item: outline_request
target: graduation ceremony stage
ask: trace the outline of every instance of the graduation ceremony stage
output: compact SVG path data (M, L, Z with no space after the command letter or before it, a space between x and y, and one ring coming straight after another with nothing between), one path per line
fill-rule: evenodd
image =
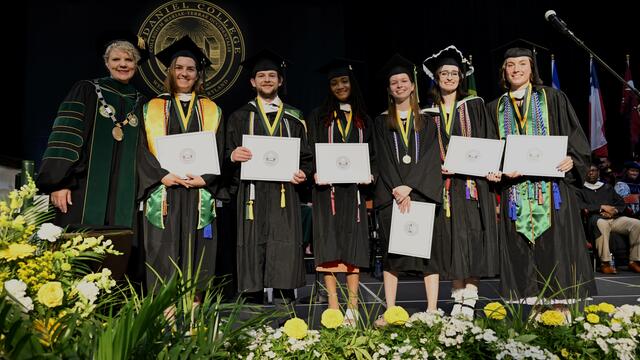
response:
M598 272L594 273L599 294L590 298L585 305L606 302L616 306L627 304L640 304L640 274L627 271L626 266L619 266L617 275L606 275ZM384 290L382 282L366 272L361 273L359 293L361 314L363 317L365 311L369 313L372 321L385 311ZM426 295L423 281L417 277L400 277L398 285L396 304L403 307L409 314L426 311ZM322 301L322 296L313 295L318 291L318 284L315 276L307 273L307 285L297 290L298 301L295 306L297 316L306 319L309 314L315 313L313 327L319 328L320 315L327 307L326 300ZM475 311L481 311L486 304L493 301L501 301L499 293L499 278L491 278L489 279L481 279L479 285L479 298ZM449 314L454 303L450 297L451 291L451 281L441 280L438 298L438 308ZM345 298L340 288L338 294L342 307L345 303ZM273 305L266 305L266 309L273 309ZM343 288L346 292L346 286L343 282Z

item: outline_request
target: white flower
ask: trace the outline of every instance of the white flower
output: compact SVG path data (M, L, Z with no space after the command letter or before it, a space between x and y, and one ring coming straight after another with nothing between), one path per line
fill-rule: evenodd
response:
M38 238L51 242L55 242L59 238L63 231L63 229L51 223L43 223L37 233Z
M393 340L397 338L398 336L398 334L396 333L392 333L390 336L391 339Z
M275 352L271 351L269 351L264 354L264 355L269 358L272 359L276 357L276 356Z
M598 338L597 337L596 342L606 355L607 353L608 355L609 349L607 342L604 339L600 338Z
M4 287L9 294L16 298L25 296L26 292L27 286L23 281L15 279L14 279L9 280L4 282Z
M21 306L21 311L27 313L34 309L33 302L31 298L26 295L27 285L20 280L12 279L4 282L4 287L9 295L8 299L15 302Z
M100 290L95 283L91 282L82 281L76 285L76 289L77 289L80 295L89 301L89 303L94 303Z

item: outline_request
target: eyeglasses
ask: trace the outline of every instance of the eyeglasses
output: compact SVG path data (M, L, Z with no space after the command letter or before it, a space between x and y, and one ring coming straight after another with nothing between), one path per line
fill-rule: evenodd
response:
M460 73L457 71L442 71L438 73L442 77L447 77L449 76L454 77L458 77Z

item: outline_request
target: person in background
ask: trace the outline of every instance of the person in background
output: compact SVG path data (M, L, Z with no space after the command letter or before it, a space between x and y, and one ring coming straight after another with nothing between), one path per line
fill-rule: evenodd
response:
M598 181L599 175L599 168L592 164L587 173L583 188L579 189L577 193L581 208L588 216L589 235L595 237L595 244L600 260L600 272L607 274L617 274L617 269L611 265L611 253L609 245L610 234L615 233L628 236L630 246L629 263L628 267L630 271L640 273L640 220L622 215L625 208L624 200L616 193L611 185Z

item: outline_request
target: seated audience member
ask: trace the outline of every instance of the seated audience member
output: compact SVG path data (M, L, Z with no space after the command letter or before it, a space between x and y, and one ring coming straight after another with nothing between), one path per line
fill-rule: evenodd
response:
M615 190L623 199L627 198L628 199L630 195L636 195L640 194L640 180L639 176L640 172L640 164L634 161L628 161L624 163L624 167L621 179L615 184ZM632 216L637 217L640 215L640 205L637 200L635 201L626 201L629 212Z
M581 207L588 215L589 234L593 234L598 254L601 261L600 271L606 274L614 274L618 272L611 265L611 255L609 247L609 238L611 233L616 233L628 236L630 244L629 265L629 270L640 274L640 220L624 216L620 216L625 206L623 199L616 193L611 185L598 181L599 170L595 165L591 165L588 170L584 187L577 192Z

